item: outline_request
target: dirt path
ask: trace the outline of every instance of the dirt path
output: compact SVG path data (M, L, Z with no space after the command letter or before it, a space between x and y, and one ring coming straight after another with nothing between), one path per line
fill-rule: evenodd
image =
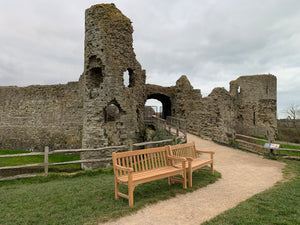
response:
M110 222L104 224L121 224L152 225L176 224L180 225L187 224L199 224L214 217L219 214L229 209L234 207L239 203L258 193L263 191L271 187L277 182L283 179L282 170L284 163L265 159L258 155L245 152L217 144L213 142L204 140L189 134L188 137L188 142L195 141L197 148L203 150L211 150L215 151L215 169L222 174L222 179L208 186L184 195L178 195L174 198L169 200L163 201L153 205L147 206L133 215L123 217L116 221Z

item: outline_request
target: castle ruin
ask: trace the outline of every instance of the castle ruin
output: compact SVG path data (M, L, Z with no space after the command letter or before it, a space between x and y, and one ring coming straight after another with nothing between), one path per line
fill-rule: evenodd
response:
M152 98L162 101L163 109L163 117L171 116L186 119L188 131L221 143L228 143L234 133L259 136L276 135L277 127L276 113L277 85L275 76L269 75L242 76L230 83L230 92L222 88L215 88L208 97L202 97L200 90L193 88L186 76L181 76L173 87L165 87L145 83L146 73L136 59L132 44L132 37L133 29L130 20L117 9L114 4L102 4L93 6L86 10L84 71L77 82L72 82L62 85L36 85L25 87L10 86L6 87L0 87L0 149L29 149L42 150L47 144L51 149L72 148L94 148L104 146L128 144L128 140L139 141L144 128L144 108L146 100ZM124 82L128 75L128 83ZM83 158L90 157L83 154Z

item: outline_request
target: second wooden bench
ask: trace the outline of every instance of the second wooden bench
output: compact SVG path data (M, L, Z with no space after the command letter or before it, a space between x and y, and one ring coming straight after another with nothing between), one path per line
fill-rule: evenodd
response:
M207 170L211 171L212 176L214 174L213 159L214 152L212 151L207 151L197 150L194 142L190 143L182 144L177 145L169 146L169 153L171 156L180 157L185 157L187 160L185 167L186 166L188 170L188 181L189 187L192 187L192 172L196 170L202 169L203 170ZM206 153L210 154L210 158L208 159L201 158L199 157L199 153ZM173 162L172 160L172 165L181 168L183 164L178 161L174 160ZM202 168L207 165L211 165L209 169ZM172 177L171 180L172 182Z

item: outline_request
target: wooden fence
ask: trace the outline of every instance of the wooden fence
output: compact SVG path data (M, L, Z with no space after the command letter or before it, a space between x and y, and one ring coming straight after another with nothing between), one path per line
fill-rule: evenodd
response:
M73 149L57 150L49 151L49 147L45 147L44 152L37 152L16 154L4 155L0 155L0 158L16 157L29 156L36 156L40 155L44 156L44 163L39 163L22 165L14 166L0 167L0 170L19 169L37 167L44 167L44 175L47 176L49 171L49 166L65 165L72 164L85 163L102 162L106 162L112 160L112 158L91 159L81 160L62 162L53 163L49 163L49 155L54 154L74 154L89 151L98 151L118 149L122 149L131 151L136 148L144 146L145 147L166 143L170 143L177 144L179 139L181 141L178 143L184 143L187 141L186 134L186 121L178 118L172 117L168 117L167 120L155 117L150 117L152 118L147 118L146 124L152 124L158 129L166 129L175 134L172 139L168 139L164 140L147 142L137 143L133 144L131 140L129 145L115 146L104 147L95 149ZM35 175L29 174L24 175L17 175L12 177L8 177L0 178L0 181L5 180L26 177L31 177Z
M265 149L263 145L263 143L271 143L271 140L266 140L252 137L240 134L236 134L234 138L233 139L233 144L240 148L244 149L261 154L270 154L268 155L274 154L277 156L284 158L296 159L300 160L300 149L278 148L280 149ZM280 141L275 141L274 144L279 144L284 145L295 146L300 147L300 144L284 142ZM297 156L292 156L287 153L289 152L293 152L297 154Z
M173 143L177 143L177 140L180 140L180 143L185 143L187 140L187 132L186 128L187 126L186 120L178 118L168 116L166 120L164 119L153 116L151 117L146 117L144 121L146 123L144 124L152 125L157 129L165 129L169 131L170 133L174 133L174 138L176 138ZM168 142L170 141L165 141Z
M155 145L159 144L172 142L172 143L176 144L178 139L181 138L183 139L185 137L176 136L172 139L168 139L164 140L147 142L137 143L132 144L132 142L129 143L129 145L115 146L104 147L95 149L73 149L57 150L49 151L49 147L45 147L44 152L21 153L21 154L0 155L0 159L3 158L15 157L32 156L37 156L39 155L44 156L44 163L39 163L22 165L14 166L0 167L0 170L21 169L25 168L40 167L44 167L44 175L47 176L49 171L49 166L65 165L72 164L84 163L103 162L111 161L113 157L94 159L89 159L72 161L52 163L49 163L49 155L54 154L73 154L90 151L98 151L118 149L124 149L124 151L128 150L130 151L134 150L134 147L139 147L144 146L146 147L150 145ZM0 178L0 181L35 176L31 174L27 174L23 175L18 175L11 177L6 177Z
M44 152L23 153L19 154L1 155L0 154L0 158L18 157L29 156L36 156L40 155L44 156L44 161L43 163L39 163L22 165L14 166L0 167L0 170L19 169L29 168L36 167L44 167L44 175L47 176L49 171L49 166L65 165L72 164L84 163L101 162L110 161L112 157L106 158L96 159L92 159L80 160L63 162L51 163L49 163L49 155L54 154L65 154L69 153L74 154L82 152L91 151L99 151L117 149L128 149L128 145L123 145L121 146L112 146L94 149L71 149L59 150L49 151L49 147L46 146L44 149ZM0 182L2 180L6 180L16 178L26 177L30 177L33 175L26 175L22 176L20 175L16 175L18 176L0 178Z

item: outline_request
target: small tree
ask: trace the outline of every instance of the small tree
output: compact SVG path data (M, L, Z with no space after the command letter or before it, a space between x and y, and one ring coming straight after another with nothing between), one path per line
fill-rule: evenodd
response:
M300 128L297 123L298 118L300 114L300 109L299 105L292 104L288 109L287 112L287 121L288 123L291 122L292 126L296 131L298 137L300 137Z

